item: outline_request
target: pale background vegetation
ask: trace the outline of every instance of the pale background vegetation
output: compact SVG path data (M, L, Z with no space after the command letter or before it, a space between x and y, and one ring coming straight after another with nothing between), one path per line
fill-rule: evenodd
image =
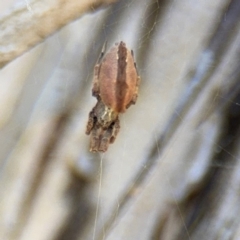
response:
M0 240L86 240L90 239L123 240L176 240L189 239L193 240L240 239L240 141L239 137L240 109L240 2L236 0L158 0L122 0L118 1L102 0L69 0L27 1L13 0L0 3L0 117ZM96 101L91 95L93 68L103 44L107 39L109 47L122 39L134 52L139 72L142 80L137 104L121 116L121 130L116 141L105 154L93 154L88 151L89 137L84 134L88 115Z

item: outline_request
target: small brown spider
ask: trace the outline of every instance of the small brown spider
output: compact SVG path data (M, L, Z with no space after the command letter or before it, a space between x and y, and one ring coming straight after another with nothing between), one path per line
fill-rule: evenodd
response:
M120 124L118 116L120 113L124 113L127 108L132 104L135 104L138 96L138 89L140 78L137 73L136 65L134 60L133 51L130 51L126 46L124 42L114 44L116 45L105 55L104 55L106 44L104 44L103 48L94 70L94 76L92 94L97 98L98 102L89 114L89 117L86 130L86 135L91 133L90 146L90 151L95 152L105 152L107 149L110 143L113 143L120 129Z

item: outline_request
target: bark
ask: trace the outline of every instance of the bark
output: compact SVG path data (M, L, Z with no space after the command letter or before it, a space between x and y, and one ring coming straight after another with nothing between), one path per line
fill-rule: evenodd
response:
M239 64L240 42L240 3L236 0L165 1L121 0L97 12L95 8L114 1L33 1L23 7L15 7L1 19L0 34L0 65L5 66L0 73L1 86L0 91L0 158L1 164L0 187L0 239L13 240L36 240L117 239L160 240L195 239L240 239L240 197L239 130L240 68ZM137 103L120 116L121 130L116 140L105 154L89 153L89 137L84 134L88 116L96 101L91 95L93 69L103 44L107 39L109 48L116 42L123 41L133 50L141 79L140 91ZM89 11L94 3L94 11ZM68 24L81 16L79 20Z

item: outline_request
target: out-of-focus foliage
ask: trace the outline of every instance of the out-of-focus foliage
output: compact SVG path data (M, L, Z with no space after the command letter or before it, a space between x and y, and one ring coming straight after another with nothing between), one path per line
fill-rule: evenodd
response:
M240 187L239 162L239 122L240 110L239 101L240 5L237 0L164 1L123 0L97 10L97 1L94 9L47 38L41 43L4 67L0 72L0 159L1 163L0 186L0 239L9 240L45 240L105 239L109 240L184 239L240 239L239 216ZM89 112L97 100L91 96L93 69L103 44L107 39L109 47L122 40L134 51L141 82L138 101L121 117L121 130L116 141L105 154L93 154L88 151L89 137L84 134ZM26 1L26 11L34 15L31 11L31 1ZM53 20L61 22L61 15Z

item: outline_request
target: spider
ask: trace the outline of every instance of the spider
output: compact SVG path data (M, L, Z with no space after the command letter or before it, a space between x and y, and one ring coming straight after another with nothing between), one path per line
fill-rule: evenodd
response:
M98 60L94 68L94 77L93 82L92 95L97 98L97 102L95 106L89 114L89 117L86 129L86 135L91 133L90 144L90 151L95 152L105 152L108 148L109 144L114 142L120 129L120 124L118 115L125 112L130 105L135 104L138 96L138 87L140 82L140 78L138 75L136 65L134 58L133 51L128 49L125 43L121 41L111 48L105 56L106 44L105 42Z

